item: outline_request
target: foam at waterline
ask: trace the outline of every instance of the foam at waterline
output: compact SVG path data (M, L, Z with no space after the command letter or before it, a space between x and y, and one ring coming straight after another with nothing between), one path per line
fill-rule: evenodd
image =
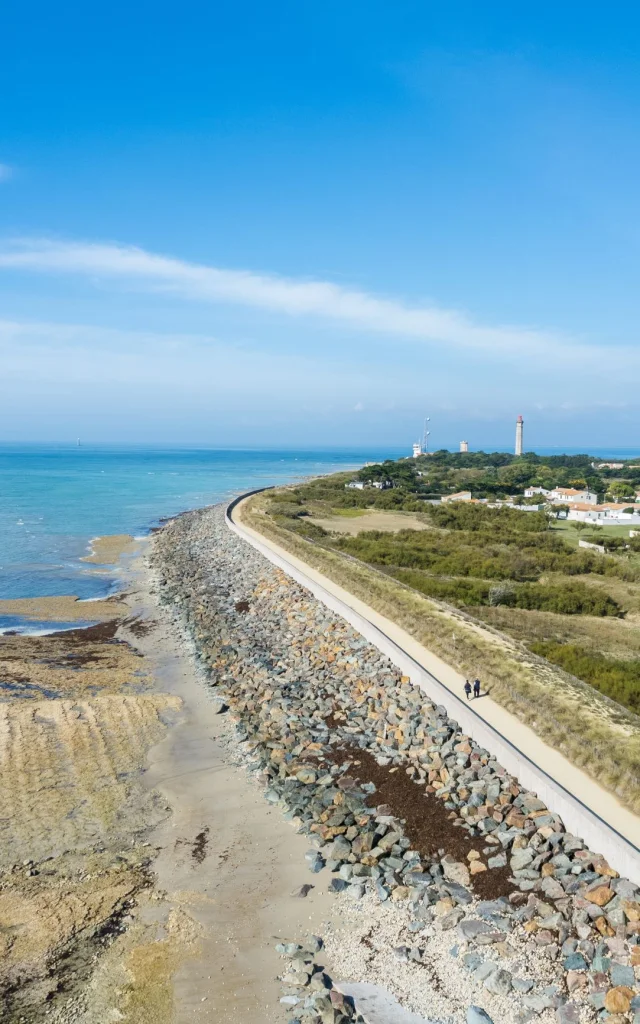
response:
M99 620L77 620L73 621L65 620L56 621L34 620L19 616L0 616L0 636L12 633L24 636L44 636L56 633L88 628L99 624Z

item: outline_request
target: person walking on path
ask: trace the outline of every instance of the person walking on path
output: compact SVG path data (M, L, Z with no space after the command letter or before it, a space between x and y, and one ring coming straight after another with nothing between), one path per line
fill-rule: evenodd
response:
M466 695L468 701L471 697L472 689L471 685L468 679L465 682L465 684L464 688Z
M481 687L480 680L476 678L473 685L473 690L474 698L480 697L480 691Z

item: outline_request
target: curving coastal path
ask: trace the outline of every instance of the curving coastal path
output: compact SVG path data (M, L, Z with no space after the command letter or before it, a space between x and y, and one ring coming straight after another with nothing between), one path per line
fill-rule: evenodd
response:
M462 700L464 680L457 672L419 643L407 632L316 570L246 524L242 517L243 506L255 491L234 500L227 508L226 525L313 594L317 599L339 614L380 650L435 702L444 706L474 740L491 751L511 774L515 775L523 785L537 793L550 809L561 816L567 829L584 839L592 848L602 854L622 876L640 884L640 818L621 805L616 798L558 752L546 744L529 728L488 696L477 702Z

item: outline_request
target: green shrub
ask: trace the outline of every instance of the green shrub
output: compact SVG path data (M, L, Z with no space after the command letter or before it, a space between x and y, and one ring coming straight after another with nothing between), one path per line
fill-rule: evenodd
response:
M524 513L517 509L508 507L492 508L486 505L461 502L455 502L442 505L430 505L427 511L435 525L451 530L474 531L500 531L509 530L518 533L535 533L544 532L549 529L549 522L544 512Z
M274 516L273 519L278 525L294 533L307 539L319 541L324 539L329 536L327 532L317 524L303 518L293 518L285 516Z
M392 569L391 574L397 579L427 596L436 598L451 604L462 606L479 606L487 603L490 589L490 585L481 580L459 579L444 579L432 576L410 569Z
M301 502L285 501L273 501L268 508L269 514L279 517L292 518L296 518L301 516L308 515L308 510L304 508Z
M588 653L575 645L550 642L537 642L530 645L532 651L592 686L612 699L640 715L640 659L625 661L615 659L596 653Z
M515 584L508 580L493 586L485 580L464 578L445 579L416 570L395 567L388 570L391 575L424 594L461 607L468 606L500 605L528 610L544 611L569 615L618 616L622 614L620 607L608 594L579 582L562 585L530 584Z
M621 608L613 598L599 590L581 583L576 582L562 585L525 584L514 589L515 599L512 606L523 609L551 612L570 615L579 614L597 616L622 616Z
M512 580L517 582L536 581L543 573L554 572L572 576L590 573L616 576L634 580L639 571L631 565L586 549L576 550L555 534L511 534L507 532L496 538L478 532L414 530L403 530L396 533L384 533L380 531L364 531L353 537L335 538L335 547L372 565L422 569L436 576L467 576L485 579Z
M516 588L509 580L491 588L488 597L488 602L490 606L497 606L502 605L512 607L516 604Z

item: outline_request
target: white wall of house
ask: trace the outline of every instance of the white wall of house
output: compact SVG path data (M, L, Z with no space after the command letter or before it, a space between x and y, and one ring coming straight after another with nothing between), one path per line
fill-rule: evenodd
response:
M552 503L577 503L598 505L598 497L597 493L588 491L580 491L574 494L565 494L562 489L556 489L549 492L549 498Z
M568 520L589 523L600 523L610 525L640 525L640 514L628 514L607 510L599 510L587 511L570 509L567 516Z

